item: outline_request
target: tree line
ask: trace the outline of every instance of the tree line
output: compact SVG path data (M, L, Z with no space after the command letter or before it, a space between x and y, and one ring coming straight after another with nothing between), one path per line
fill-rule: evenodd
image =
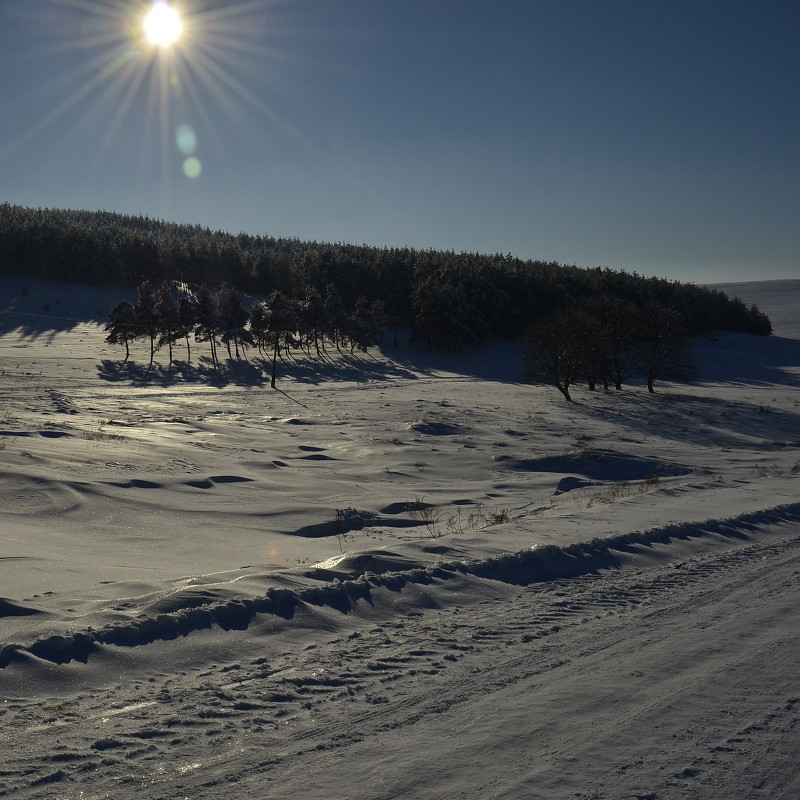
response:
M413 337L432 349L455 350L479 345L491 337L516 340L531 326L547 316L568 309L577 301L613 296L640 308L655 304L674 309L689 336L717 329L769 336L772 324L762 311L712 288L631 273L606 267L585 268L535 260L523 260L511 255L378 247L230 233L110 212L34 209L0 203L0 273L88 284L133 288L147 281L154 287L166 281L184 285L235 286L242 292L269 297L273 291L303 299L310 290L324 297L332 284L347 308L354 309L360 298L369 306L380 300L387 315L412 330Z
M392 321L385 313L382 302L359 297L352 309L347 309L335 286L329 284L324 296L309 286L302 298L273 289L267 299L257 302L247 310L241 290L224 283L213 293L204 283L195 289L164 280L157 291L148 280L137 287L137 302L122 300L109 311L105 328L107 343L125 347L125 362L130 358L130 345L139 339L147 341L151 366L154 361L156 352L167 347L170 367L174 360L174 348L180 343L185 344L187 362L191 363L192 342L207 344L214 369L220 368L219 347L225 347L229 358L245 359L249 348L256 348L265 360L271 360L271 386L275 387L278 357L294 348L300 348L310 355L313 348L320 357L329 344L340 352L347 347L351 354L357 349L363 352L380 343L383 327Z

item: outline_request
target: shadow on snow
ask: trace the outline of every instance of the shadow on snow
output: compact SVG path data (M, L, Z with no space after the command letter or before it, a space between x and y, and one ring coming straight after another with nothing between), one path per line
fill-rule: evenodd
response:
M271 363L263 359L246 360L228 359L221 361L218 367L214 367L209 357L201 357L198 363L192 364L185 361L174 361L170 367L157 362L152 364L104 359L98 366L98 377L109 382L127 382L139 386L161 386L166 387L184 384L201 383L219 387L230 385L243 386L269 386L271 379ZM276 388L280 387L282 379L298 383L317 384L328 382L361 382L391 378L414 379L415 375L397 364L363 354L332 357L324 355L318 358L297 358L291 355L288 360L279 362Z

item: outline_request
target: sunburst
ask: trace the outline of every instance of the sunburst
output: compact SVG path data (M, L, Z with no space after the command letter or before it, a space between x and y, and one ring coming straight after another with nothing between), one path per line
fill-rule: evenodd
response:
M268 120L271 125L311 146L307 138L273 111L254 82L254 70L249 69L253 57L266 61L288 57L266 43L269 11L276 4L293 0L248 0L223 4L212 0L105 0L52 0L69 22L62 29L70 32L56 48L58 52L74 52L79 65L61 78L73 88L20 137L0 151L1 160L35 141L42 132L60 122L68 113L92 103L93 118L103 116L103 129L95 153L93 165L87 165L87 173L100 168L124 126L138 126L142 162L152 161L153 150L160 151L162 214L169 214L170 184L177 158L187 179L197 179L202 173L203 137L223 150L211 108L220 106L229 120L235 114L239 128L246 124L245 108ZM144 101L144 113L134 113Z

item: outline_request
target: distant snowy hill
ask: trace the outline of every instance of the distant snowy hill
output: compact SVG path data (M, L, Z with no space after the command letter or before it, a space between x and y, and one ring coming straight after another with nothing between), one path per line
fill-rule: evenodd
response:
M800 338L800 287L800 280L781 280L712 284L711 286L724 292L731 297L738 297L748 305L755 304L771 318L774 335L789 338Z

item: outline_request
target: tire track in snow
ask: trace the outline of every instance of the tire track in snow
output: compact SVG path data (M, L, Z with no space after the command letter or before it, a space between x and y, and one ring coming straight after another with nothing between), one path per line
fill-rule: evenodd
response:
M572 661L616 647L626 625L647 622L651 627L683 618L702 601L724 604L731 593L744 593L754 581L770 575L777 560L788 570L800 570L800 537L796 534L664 566L606 572L523 587L497 586L497 596L465 606L452 603L424 611L412 610L379 622L353 620L356 630L334 633L298 652L291 644L291 631L282 651L116 687L96 696L86 694L36 705L17 699L3 708L7 729L26 730L25 754L12 750L0 776L0 788L10 797L33 797L43 787L57 785L60 798L97 796L112 786L111 796L126 796L145 787L150 798L179 796L178 792L202 794L228 780L249 781L276 775L312 753L323 756L405 730L470 705L476 695L489 696L520 683L568 669ZM648 693L648 701L633 710L632 720L666 704L674 687L668 684ZM578 739L566 737L552 757L566 757ZM758 728L743 726L739 738L757 738ZM276 643L268 636L257 644L267 650ZM797 708L787 701L786 726ZM718 746L742 747L729 736ZM478 582L473 576L462 576L463 582Z
M76 660L86 661L104 645L135 647L161 640L170 640L217 626L224 629L247 629L258 614L269 614L290 617L300 605L328 606L346 612L354 611L361 600L371 601L373 592L383 589L401 591L410 586L430 586L470 576L512 584L525 585L587 575L603 569L619 568L632 557L652 550L654 545L673 546L678 543L701 539L711 545L749 540L765 527L800 521L800 502L766 510L743 514L733 518L678 524L560 547L554 545L469 563L457 562L380 573L366 572L347 580L335 579L332 583L313 585L303 589L269 589L263 597L228 599L149 617L143 615L122 623L115 623L100 629L43 637L29 645L8 644L0 648L0 669L31 656L61 664Z

